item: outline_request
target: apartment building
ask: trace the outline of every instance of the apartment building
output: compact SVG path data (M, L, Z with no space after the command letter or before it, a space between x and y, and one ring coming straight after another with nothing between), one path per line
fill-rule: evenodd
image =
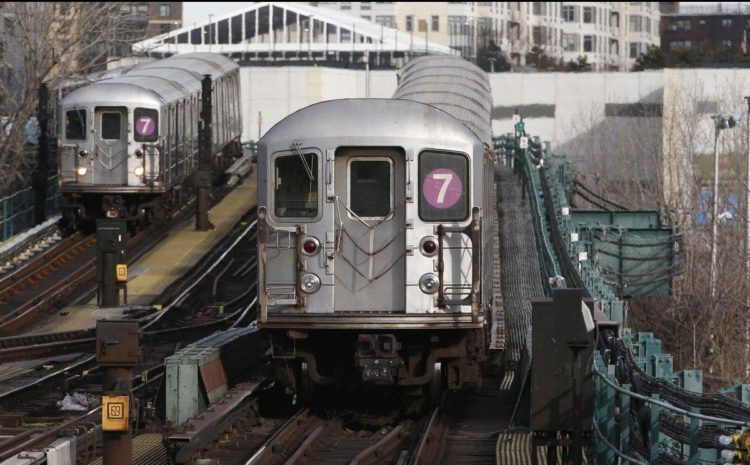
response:
M678 10L663 14L663 19L661 31L662 37L662 49L668 51L679 49L695 49L705 52L712 51L716 52L733 48L739 48L747 53L750 36L750 7L746 4L725 4L720 3L712 5L696 5L682 4Z
M637 57L651 45L660 45L660 2L384 2L308 2L319 7L339 10L458 50L465 58L476 61L478 56L488 49L499 46L506 59L518 67L526 66L529 56L542 54L556 61L570 61L584 55L594 70L629 70Z

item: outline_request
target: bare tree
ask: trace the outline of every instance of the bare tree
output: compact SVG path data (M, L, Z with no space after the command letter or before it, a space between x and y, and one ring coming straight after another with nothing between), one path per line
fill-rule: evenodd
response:
M0 134L0 192L6 192L17 183L24 168L33 164L33 156L24 150L26 123L36 110L38 87L45 82L54 90L67 80L83 78L87 73L106 68L108 53L133 27L133 23L119 14L119 4L100 2L6 2L0 4L0 106L0 114L5 120L3 130ZM9 134L4 133L6 128L10 128Z
M737 128L722 131L719 145L720 161L719 211L727 213L719 228L717 296L712 300L709 290L711 234L711 211L714 132L710 116L717 111L734 111L743 108L747 88L738 74L720 73L698 79L698 72L666 70L661 119L648 115L621 117L604 117L600 109L580 109L575 134L585 134L577 139L574 146L585 162L574 165L589 185L605 197L632 209L659 208L665 219L679 225L683 235L679 255L683 272L674 278L671 296L632 299L629 324L636 330L652 331L665 342L665 351L673 354L677 369L704 368L707 389L712 390L735 383L749 382L750 352L747 347L750 310L747 306L750 276L746 266L744 250L745 216L746 118ZM671 81L668 73L683 73Z

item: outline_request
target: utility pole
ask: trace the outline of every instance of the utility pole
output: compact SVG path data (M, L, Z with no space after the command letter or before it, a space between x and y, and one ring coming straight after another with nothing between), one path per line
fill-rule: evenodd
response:
M710 281L710 297L713 302L716 296L717 266L717 253L718 231L718 195L719 173L719 155L718 151L720 132L720 123L717 119L715 129L714 152L714 174L712 200L712 223L711 246Z
M131 419L135 417L132 399L132 370L138 363L139 340L140 336L139 323L133 320L98 320L96 327L96 362L103 370L102 393L102 449L104 465L132 465L132 450Z
M734 113L730 114L716 114L712 116L715 124L714 157L714 170L713 191L712 214L711 258L710 279L710 297L712 301L715 299L717 282L718 268L718 203L719 175L719 139L721 130L735 127L742 116L742 113Z
M120 305L120 290L124 290L124 301L127 305L127 222L123 219L98 219L96 223L97 269L98 284L97 291L97 303L100 308L116 307Z
M746 381L750 376L750 321L748 317L750 313L750 96L744 98L748 105L748 114L746 138L747 167L746 168L746 232L745 247L746 269L746 280L748 288L746 290L746 312L744 320L745 322L745 342L746 346L745 365L745 375Z
M204 75L202 82L202 102L200 115L201 119L199 129L199 166L195 180L197 190L196 213L196 230L203 231L207 231L213 228L208 215L211 184L212 158L213 154L212 127L212 80L210 75Z

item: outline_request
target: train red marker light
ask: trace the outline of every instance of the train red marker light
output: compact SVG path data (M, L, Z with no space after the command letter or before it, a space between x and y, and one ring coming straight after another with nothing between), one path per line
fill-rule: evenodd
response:
M420 244L420 248L423 254L427 256L431 256L435 255L438 250L438 246L436 238L431 237L426 237L422 239Z
M311 237L303 239L302 250L307 255L313 255L318 252L319 247L319 243L317 239Z

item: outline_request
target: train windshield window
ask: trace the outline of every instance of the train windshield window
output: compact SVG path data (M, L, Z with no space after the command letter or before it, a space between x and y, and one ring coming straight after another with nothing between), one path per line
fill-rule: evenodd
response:
M134 125L135 129L134 140L137 142L156 142L158 138L158 111L153 109L140 108L136 108L134 112Z
M275 160L274 169L275 175L274 198L274 211L276 216L282 218L312 218L317 216L318 212L318 158L316 154L310 153L279 156Z
M83 108L78 110L70 110L66 112L65 121L66 135L66 139L71 140L85 140L86 136L85 127L86 129L86 112Z
M419 155L419 216L424 221L444 222L449 221L463 221L468 217L469 207L469 195L468 158L460 154L425 151Z
M107 140L119 140L121 137L121 130L122 126L121 117L121 113L117 112L101 112L101 138Z
M353 213L362 218L384 218L392 212L392 167L389 159L355 159L350 161L349 170L349 207Z

